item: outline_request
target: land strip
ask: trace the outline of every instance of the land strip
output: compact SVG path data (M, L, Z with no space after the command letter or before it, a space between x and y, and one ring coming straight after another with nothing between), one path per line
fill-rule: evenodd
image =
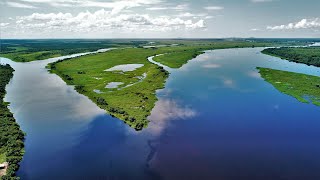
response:
M320 77L303 74L272 69L259 67L258 69L261 76L263 78L269 83L273 85L276 89L283 93L291 96L295 98L299 101L305 103L311 103L315 105L320 106Z
M24 152L24 139L25 135L20 128L20 127L15 120L12 114L7 107L8 103L4 102L3 99L6 93L5 87L13 76L13 69L8 65L0 65L0 148L0 164L4 164L8 163L10 165L4 167L2 174L6 174L1 177L3 179L18 179L15 173L19 168L19 164L22 159Z

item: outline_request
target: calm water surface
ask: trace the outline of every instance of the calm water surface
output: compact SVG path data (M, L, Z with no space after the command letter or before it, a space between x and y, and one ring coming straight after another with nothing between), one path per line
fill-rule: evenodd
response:
M7 59L1 58L2 63L10 63L16 71L7 89L8 93L5 100L11 102L10 108L23 130L27 133L26 143L26 152L18 174L23 179L154 179L211 179L228 180L251 179L319 179L320 175L320 120L320 108L313 105L301 103L289 96L279 92L271 85L261 79L256 69L257 66L286 70L320 76L319 68L289 62L261 54L259 48L253 49L233 49L209 51L193 60L178 70L172 70L165 88L157 93L159 99L149 118L151 122L149 128L137 133L122 122L106 114L86 97L79 94L54 74L49 74L45 68L46 64L57 59L26 63L15 63Z

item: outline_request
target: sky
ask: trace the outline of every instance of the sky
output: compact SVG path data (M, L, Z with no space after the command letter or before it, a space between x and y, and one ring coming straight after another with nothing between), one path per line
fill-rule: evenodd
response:
M320 0L314 0L74 0L0 0L0 26L1 38L219 38L236 37L285 38L320 38Z

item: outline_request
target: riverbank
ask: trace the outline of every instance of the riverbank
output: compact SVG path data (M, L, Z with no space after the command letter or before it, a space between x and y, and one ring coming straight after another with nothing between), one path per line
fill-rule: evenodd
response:
M309 65L313 65L319 67L320 67L320 47L282 47L280 48L269 48L262 51L262 53L268 55L281 58L289 61L306 64Z
M291 96L295 98L299 101L305 103L311 103L315 105L320 106L320 77L308 75L297 73L277 70L266 68L262 68L260 67L256 69L258 69L261 76L263 78L268 82L273 85L276 89L283 93Z
M6 166L4 174L7 174L1 178L11 178L15 179L16 175L15 173L19 168L19 164L22 159L24 152L24 134L15 120L12 114L8 108L8 103L3 101L3 99L6 93L5 87L13 76L13 71L14 71L12 67L8 65L0 65L0 120L1 118L0 125L0 142L2 161L6 161L1 163L8 163L10 166Z

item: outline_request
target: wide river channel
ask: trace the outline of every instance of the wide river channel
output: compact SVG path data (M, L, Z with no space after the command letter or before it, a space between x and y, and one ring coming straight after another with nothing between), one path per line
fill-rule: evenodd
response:
M208 51L194 59L180 69L172 70L164 89L157 92L159 100L152 112L149 127L137 133L121 121L110 116L100 109L86 97L78 93L55 74L50 74L45 67L49 62L57 61L57 58L27 63L17 63L1 57L1 62L10 64L15 70L14 76L7 88L6 101L11 102L10 109L26 134L25 148L26 152L18 174L23 180L66 179L111 179L116 180L135 179L139 180L168 179L189 180L187 179L234 180L245 179L249 180L305 179L320 179L320 107L310 104L301 103L292 97L281 93L259 76L256 67L265 67L320 76L320 68L286 61L281 59L261 54L262 48L248 48L244 49L231 49Z

